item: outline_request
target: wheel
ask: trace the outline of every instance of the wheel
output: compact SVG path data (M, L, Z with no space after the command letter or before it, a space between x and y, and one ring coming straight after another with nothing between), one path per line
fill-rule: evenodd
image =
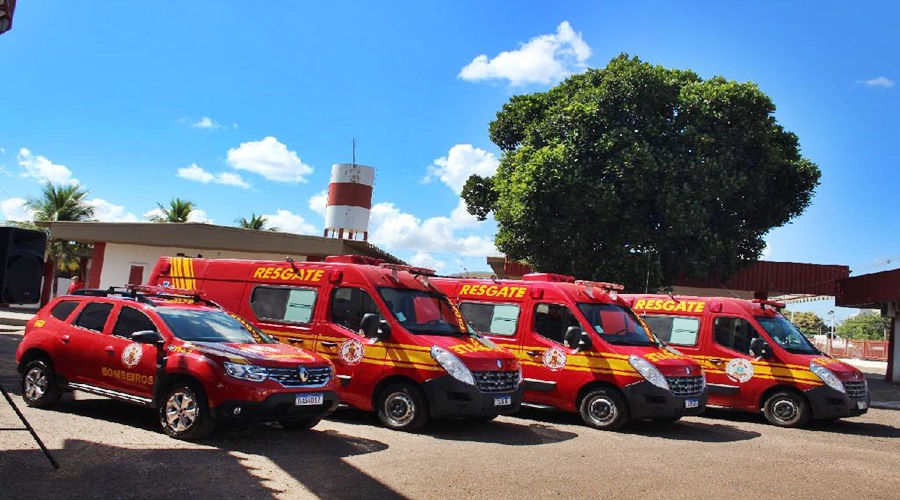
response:
M791 391L782 391L774 394L767 399L764 405L764 415L769 422L780 427L802 427L810 420L810 411L808 403L803 396Z
M395 383L382 390L377 398L376 409L379 420L387 427L395 430L414 431L423 427L429 419L429 412L424 394L419 388L408 383Z
M279 423L284 430L293 432L298 431L303 431L311 429L322 420L319 418L309 418L305 419L288 421L280 421Z
M159 411L160 422L166 434L176 439L189 440L201 439L211 434L215 426L215 422L210 412L203 390L197 384L190 382L176 383L171 387Z
M624 398L617 390L606 388L599 388L591 391L584 397L580 405L580 412L583 419L589 426L603 430L617 430L623 427L630 419L630 413Z
M54 374L47 361L39 359L31 361L27 364L22 376L22 396L27 406L41 408L49 408L56 404L61 397L62 391L58 385Z

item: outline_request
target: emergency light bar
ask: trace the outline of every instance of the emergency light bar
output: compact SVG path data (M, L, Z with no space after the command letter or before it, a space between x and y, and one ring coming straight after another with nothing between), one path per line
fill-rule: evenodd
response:
M761 309L764 309L765 306L769 306L778 311L782 310L786 307L785 303L767 300L761 299L752 299L752 303L760 304Z
M582 291L591 298L594 298L593 289L598 288L606 292L611 300L617 300L618 296L618 292L624 291L624 286L620 284L609 283L605 282L598 282L582 280L576 280L575 284L580 287L583 287Z

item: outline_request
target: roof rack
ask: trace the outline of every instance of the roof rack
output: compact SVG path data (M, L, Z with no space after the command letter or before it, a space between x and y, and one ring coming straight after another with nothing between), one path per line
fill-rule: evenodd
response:
M79 289L70 294L78 296L107 297L111 295L116 295L125 298L129 298L142 303L155 306L156 304L149 297L174 298L189 299L196 303L200 303L218 308L222 308L218 304L203 297L202 291L196 290L177 289L167 287L147 285L127 285L124 287L110 287L107 289Z

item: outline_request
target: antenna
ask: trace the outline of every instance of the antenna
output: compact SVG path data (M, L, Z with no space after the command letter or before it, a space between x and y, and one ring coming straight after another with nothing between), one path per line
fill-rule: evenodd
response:
M352 138L352 165L356 165L356 142L355 138L356 137Z

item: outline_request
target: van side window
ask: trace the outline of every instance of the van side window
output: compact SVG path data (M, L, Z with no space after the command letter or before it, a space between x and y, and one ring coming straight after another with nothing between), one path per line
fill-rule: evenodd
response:
M75 326L99 332L102 332L105 324L114 304L110 303L93 302L87 304L81 312L74 323Z
M651 330L654 335L668 344L679 346L695 346L697 343L700 322L698 318L689 317L667 316L644 316L643 318Z
M573 313L564 305L542 303L535 306L533 322L533 327L536 332L543 337L560 344L564 344L564 335L569 326L581 326Z
M750 351L750 341L759 335L750 323L740 318L730 317L717 317L714 322L715 338L716 343L720 345L749 355Z
M373 299L366 291L357 288L337 287L332 292L330 312L332 322L345 327L355 332L359 330L362 317L369 312L381 316L377 306Z
M123 306L120 311L115 324L112 334L118 336L130 339L132 334L139 331L157 331L157 328L152 321L142 312L131 307Z
M460 310L464 317L473 324L477 331L496 335L511 336L515 336L520 309L519 305L511 304L501 304L479 303L467 302L460 304Z
M62 321L65 321L71 313L77 306L80 303L77 301L68 300L66 301L61 301L52 309L51 314L53 317Z
M298 323L305 324L310 322L317 295L316 290L305 288L273 287L258 286L253 290L250 303L255 315L260 319L272 320L282 322Z

